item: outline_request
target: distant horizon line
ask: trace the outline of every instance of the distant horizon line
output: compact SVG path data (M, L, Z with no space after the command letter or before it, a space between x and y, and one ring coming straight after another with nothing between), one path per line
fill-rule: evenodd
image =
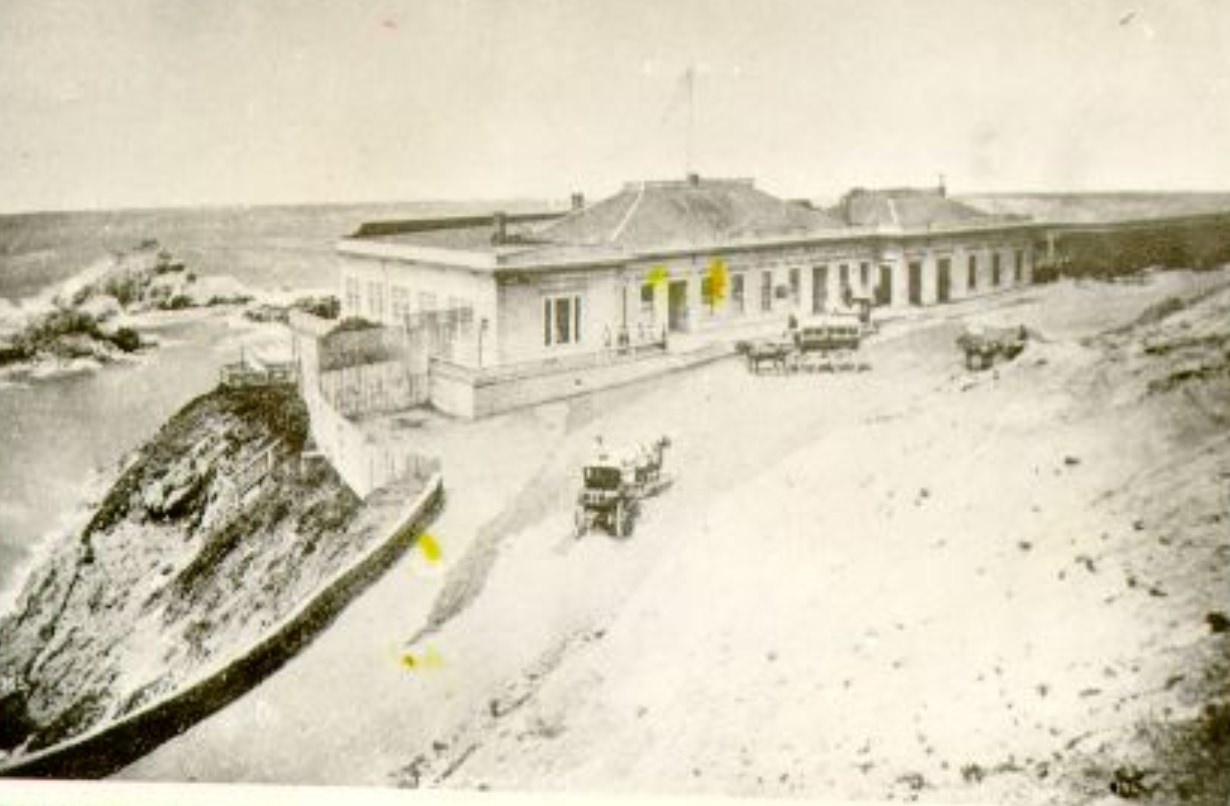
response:
M532 203L567 208L570 202L569 195L555 196L428 197L380 200L346 201L305 200L301 201L251 202L236 201L187 203L178 202L161 205L142 205L107 207L76 207L11 210L0 209L0 218L30 217L44 215L217 211L236 210L323 207L348 208L406 205L449 204L464 205L492 205L492 212L497 211L500 205ZM1207 196L1230 195L1230 187L1219 189L1159 189L1139 188L1084 190L971 190L954 192L949 187L948 195L955 198L979 196L1056 197L1135 196ZM806 195L786 194L783 199L815 202L829 197L825 194ZM858 187L875 191L878 187L869 185L846 188L830 196L834 204L847 192ZM907 185L902 187L928 187L923 185Z

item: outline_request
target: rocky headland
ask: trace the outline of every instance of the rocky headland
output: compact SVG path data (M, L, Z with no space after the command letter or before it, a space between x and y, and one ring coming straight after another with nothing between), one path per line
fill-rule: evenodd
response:
M10 762L130 713L220 666L311 594L318 585L382 534L378 514L362 504L325 462L303 456L308 434L307 412L292 386L217 389L189 403L121 467L116 480L79 530L66 536L28 577L14 611L0 621L0 758Z

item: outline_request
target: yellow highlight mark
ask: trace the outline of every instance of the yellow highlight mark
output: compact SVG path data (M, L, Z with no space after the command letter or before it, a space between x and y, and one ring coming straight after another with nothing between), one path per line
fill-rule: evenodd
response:
M442 551L436 540L430 534L424 533L419 536L417 543L425 559L430 563L438 563L442 558Z
M725 300L728 292L729 278L728 272L725 262L720 258L714 258L711 262L707 271L706 278L708 282L710 305L714 307L720 306Z
M670 274L667 268L659 265L652 268L649 272L646 278L646 282L655 290L669 281Z
M430 648L421 656L416 656L411 653L406 653L401 656L400 661L403 667L409 670L428 669L433 669L443 667L443 659L434 648Z

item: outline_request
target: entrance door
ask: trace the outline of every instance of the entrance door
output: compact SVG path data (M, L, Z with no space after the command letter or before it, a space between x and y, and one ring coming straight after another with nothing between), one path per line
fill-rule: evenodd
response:
M937 298L939 303L945 303L950 300L951 286L951 260L947 258L942 258L938 260L937 272Z
M879 267L879 281L875 290L875 303L879 306L890 304L892 299L892 266L882 263Z
M915 305L921 305L922 263L917 261L913 261L908 264L908 299L910 304Z
M812 278L812 313L823 313L827 303L828 287L828 265L813 267Z
M677 280L669 282L668 293L668 319L670 331L681 331L686 329L688 316L687 293L687 280Z

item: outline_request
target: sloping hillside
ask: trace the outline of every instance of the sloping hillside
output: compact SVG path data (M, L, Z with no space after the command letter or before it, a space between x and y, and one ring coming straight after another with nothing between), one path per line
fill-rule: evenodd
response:
M14 612L0 621L1 749L35 751L132 711L170 691L243 647L366 542L358 501L325 464L302 465L300 455L307 432L306 412L292 388L219 389L186 405L133 457L80 531L54 547L53 554L30 575Z

